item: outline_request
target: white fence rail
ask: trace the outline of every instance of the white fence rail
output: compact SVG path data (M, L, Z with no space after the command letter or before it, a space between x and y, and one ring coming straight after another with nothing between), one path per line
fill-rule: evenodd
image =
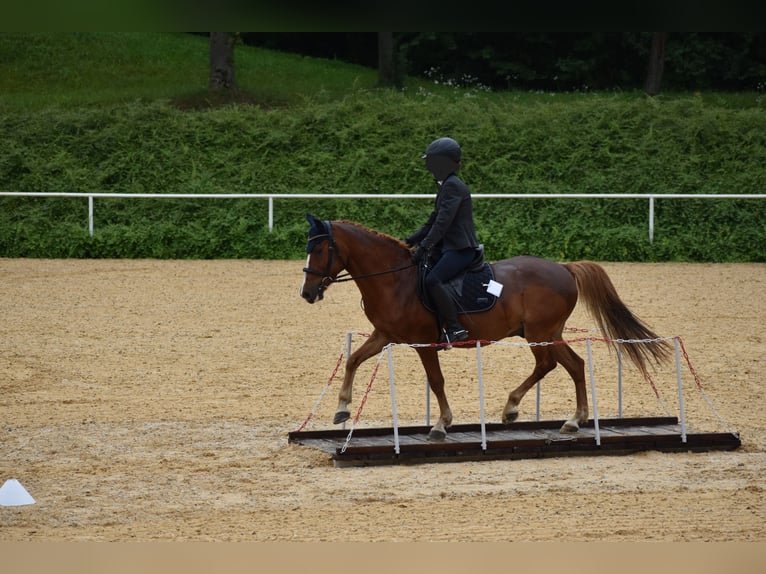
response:
M94 199L124 198L135 199L249 199L268 201L268 219L269 231L273 229L274 199L360 199L391 200L434 199L435 194L327 194L307 193L285 194L162 194L150 193L42 192L0 192L0 196L88 198L88 227L91 237L94 231ZM493 194L473 193L473 200L498 199L559 199L572 200L595 199L648 199L648 238L652 243L654 235L654 218L655 201L663 199L695 199L716 200L749 199L761 200L766 199L766 194L649 194L627 193L604 194L588 193L556 194L543 194L503 193Z

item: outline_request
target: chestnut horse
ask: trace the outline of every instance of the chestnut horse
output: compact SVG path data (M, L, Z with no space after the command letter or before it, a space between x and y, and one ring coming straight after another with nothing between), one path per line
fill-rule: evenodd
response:
M379 354L388 343L431 344L415 347L424 368L430 388L438 400L440 417L429 433L429 440L443 441L452 422L452 413L444 390L445 382L439 363L439 331L435 317L421 302L418 290L418 269L412 262L410 249L402 241L349 221L321 221L307 214L310 226L301 296L310 303L321 300L326 289L334 282L353 279L361 293L364 311L374 328L370 336L348 359L334 419L336 425L348 419L355 373L362 362ZM492 263L495 280L505 286L491 310L458 316L469 335L469 341L460 344L471 348L471 341L498 341L506 337L519 336L532 343L561 341L565 323L575 307L579 294L606 338L639 341L624 346L627 357L645 376L650 359L659 364L669 356L670 347L625 306L603 268L590 260L563 264L530 256L520 256ZM565 342L555 344L529 346L536 362L533 371L509 396L502 413L502 423L509 424L517 418L520 402L527 392L559 363L575 382L576 411L561 427L561 432L575 432L589 419L584 362Z

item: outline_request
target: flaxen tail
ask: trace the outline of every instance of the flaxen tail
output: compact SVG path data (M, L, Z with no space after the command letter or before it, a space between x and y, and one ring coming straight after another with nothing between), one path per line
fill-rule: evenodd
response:
M580 296L606 338L640 341L621 346L623 351L644 376L648 376L647 362L651 360L659 364L669 358L672 349L667 341L656 341L659 337L644 323L631 312L619 297L614 286L604 269L593 261L578 261L564 264L575 278ZM609 343L616 349L616 343Z

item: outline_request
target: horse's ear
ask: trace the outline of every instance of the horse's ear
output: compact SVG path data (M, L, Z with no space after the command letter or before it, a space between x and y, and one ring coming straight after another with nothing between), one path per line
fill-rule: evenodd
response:
M316 235L320 234L324 232L324 225L321 221L317 219L311 214L307 212L306 218L310 225L310 235Z
M307 253L311 253L313 249L320 240L320 238L328 235L328 229L323 221L318 220L312 215L307 213L306 216L307 220L310 224L310 228L308 234L309 239L307 244L306 251Z

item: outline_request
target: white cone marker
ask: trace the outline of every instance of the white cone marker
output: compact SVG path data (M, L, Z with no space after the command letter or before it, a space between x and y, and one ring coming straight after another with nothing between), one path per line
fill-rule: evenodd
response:
M0 506L18 506L35 504L35 500L16 479L8 479L0 489Z

